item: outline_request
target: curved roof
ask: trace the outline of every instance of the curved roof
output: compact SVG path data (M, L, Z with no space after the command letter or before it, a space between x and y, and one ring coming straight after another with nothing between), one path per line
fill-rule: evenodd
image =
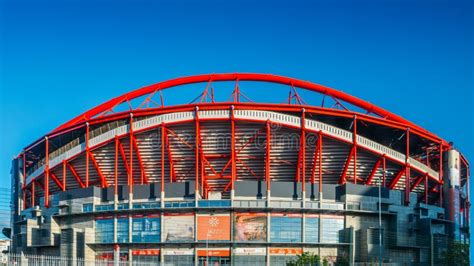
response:
M269 74L247 73L224 73L222 74L208 74L184 77L169 80L140 88L112 99L85 112L55 129L52 133L56 133L82 123L87 122L101 114L106 113L122 103L147 95L151 96L157 92L179 86L198 83L232 81L238 82L243 81L263 82L281 84L322 94L330 97L336 100L348 103L364 110L369 114L374 114L385 120L402 124L408 128L414 129L435 139L440 139L440 138L417 125L393 113L371 103L335 89L307 81L281 76ZM441 140L444 145L447 145L447 141Z

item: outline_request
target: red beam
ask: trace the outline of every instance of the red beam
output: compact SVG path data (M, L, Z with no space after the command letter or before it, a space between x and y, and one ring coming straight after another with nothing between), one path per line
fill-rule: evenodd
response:
M421 176L416 179L415 180L414 185L413 183L410 187L410 192L411 192L425 179L426 175L423 175Z
M392 189L394 188L403 175L406 170L406 167L403 167L396 175L392 180L389 185L389 188Z
M105 188L109 186L106 178L103 174L92 152L89 152L89 154L91 161L92 161L95 168L99 177L102 189L103 188Z
M139 150L139 148L137 144L136 138L133 135L133 146L136 152L136 155L138 160L142 175L141 178L141 183L148 184L148 179L144 166L141 156L141 154Z
M126 169L127 175L127 180L128 182L128 178L130 174L130 169L128 165L127 159L123 146L119 140L118 139L118 144L121 157L123 161L124 165Z
M355 185L357 182L357 117L358 116L354 115L353 122L353 144L354 148L353 159L354 163L353 164L353 181Z
M375 175L381 163L382 163L383 157L380 157L376 162L373 168L366 181L366 185L370 185L372 182L373 178Z
M50 174L51 178L58 187L60 190L65 191L65 189L63 185L55 174L51 172Z
M86 186L82 180L79 176L76 171L72 165L66 162L66 163L70 170L72 174L80 186L81 188L85 188Z
M165 132L164 138L165 136L165 142L168 158L168 159L170 166L170 183L171 183L175 180L175 176L174 163L171 149L168 135L167 130Z
M62 163L63 169L62 168L63 172L63 186L64 190L63 191L67 190L66 189L67 181L66 182L67 174L67 169L66 162L64 159Z
M339 184L345 184L346 182L346 177L347 173L351 160L352 157L355 151L354 146L352 146L352 147L347 158L342 172L341 175L339 182Z

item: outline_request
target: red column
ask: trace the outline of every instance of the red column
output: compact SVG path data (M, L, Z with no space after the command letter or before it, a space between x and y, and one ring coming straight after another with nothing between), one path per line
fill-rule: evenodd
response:
M231 183L231 190L234 190L234 183L236 178L236 174L235 145L235 125L234 110L234 106L232 106L230 111L231 129Z
M117 134L115 137L115 142L114 161L114 192L116 198L118 194L118 160L119 140Z
M322 154L323 142L323 136L322 131L319 131L318 144L318 149L319 157L318 155L319 169L319 190L320 194L322 192L323 180L323 175L322 162L322 158L323 152Z
M45 161L44 180L44 199L45 207L48 208L49 208L49 142L48 137L45 137Z
M67 176L66 169L66 162L64 159L62 163L63 169L62 168L63 172L63 191L67 190L66 189L67 182L66 180Z
M439 180L442 181L443 181L443 145L441 140L439 148ZM439 194L439 206L442 207L443 207L443 187L444 186L440 185Z
M410 130L411 129L407 128L406 133L406 159L405 164L406 162L405 179L405 204L408 205L410 201L410 189L411 185L410 174L410 161L409 163L410 155Z
M27 152L23 151L22 158L23 164L22 168L23 176L23 184L21 190L22 188L23 200L23 209L26 209L26 174L26 153Z
M300 146L301 152L301 167L302 187L302 191L305 191L305 184L306 178L305 180L306 168L306 161L305 157L306 153L306 145L305 126L305 111L304 107L302 111L301 122L301 133L300 138L301 148Z
M357 182L357 117L358 116L354 115L353 120L353 138L354 152L353 159L354 157L353 164L353 181L355 185Z
M165 172L165 127L164 123L161 123L161 192L164 192Z
M200 172L199 165L199 158L200 146L201 146L200 142L201 142L200 136L200 132L199 113L199 108L200 107L196 106L195 111L195 191L198 191L199 187L199 170Z
M133 131L133 113L130 113L129 126L129 134L130 132L129 141L130 141L129 146L129 161L130 159L129 168L130 169L128 181L129 185L129 193L133 193L133 182L134 184L133 175Z
M89 152L90 152L89 145L89 123L86 123L86 137L85 141L86 147L86 187L89 187Z

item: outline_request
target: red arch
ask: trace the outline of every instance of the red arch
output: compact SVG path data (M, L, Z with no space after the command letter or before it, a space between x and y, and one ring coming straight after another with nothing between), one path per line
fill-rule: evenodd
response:
M407 120L384 109L358 98L345 93L341 91L317 84L297 79L281 76L269 74L247 73L224 73L222 74L208 74L184 77L174 79L151 85L140 88L112 99L80 115L57 128L52 132L57 132L75 125L81 122L85 122L97 115L107 111L120 104L128 100L131 100L144 95L174 87L184 85L207 82L230 81L251 81L275 83L279 84L288 85L334 97L339 100L346 102L380 116L388 120L404 124L408 127L430 134L428 131Z

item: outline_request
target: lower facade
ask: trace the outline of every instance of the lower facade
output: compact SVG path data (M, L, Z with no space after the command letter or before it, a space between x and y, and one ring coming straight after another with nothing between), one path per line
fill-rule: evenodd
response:
M283 265L305 252L319 257L330 265L350 265L382 261L391 265L440 265L453 237L453 223L445 219L445 209L438 206L424 204L418 201L418 194L410 194L410 203L403 202L404 196L402 191L353 184L335 185L324 185L321 190L314 184L309 184L309 191L321 191L317 193L302 193L297 183L288 182L272 182L273 191L261 191L260 181L239 181L229 199L199 199L188 189L194 187L192 182L167 184L165 191L156 195L160 184L134 185L134 193L128 193L126 186L120 186L118 194L114 193L113 188L103 189L96 187L66 191L54 195L51 200L54 207L46 208L39 206L23 210L15 225L12 248L14 253L56 256L64 258L80 258L89 261L118 261L136 265ZM469 239L465 224L461 224L460 241L468 243ZM257 192L251 196L252 189Z

